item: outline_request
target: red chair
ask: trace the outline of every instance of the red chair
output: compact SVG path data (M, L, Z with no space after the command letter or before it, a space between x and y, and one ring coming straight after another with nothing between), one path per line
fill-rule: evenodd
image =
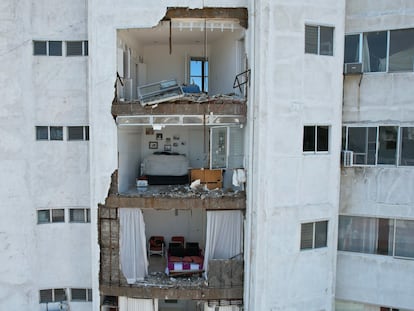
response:
M186 245L184 244L185 240L183 236L172 236L171 238L171 242L177 243L181 243L183 248Z
M162 255L160 256L164 257L164 244L165 246L164 237L162 236L153 236L149 238L148 252L150 257L153 254Z

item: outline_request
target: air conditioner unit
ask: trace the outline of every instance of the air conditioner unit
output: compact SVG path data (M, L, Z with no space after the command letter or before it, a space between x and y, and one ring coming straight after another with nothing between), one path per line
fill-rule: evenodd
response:
M353 151L347 150L343 150L342 153L342 161L343 167L352 167L353 165Z
M362 72L362 63L348 63L344 64L344 74L348 75L353 74L361 74Z

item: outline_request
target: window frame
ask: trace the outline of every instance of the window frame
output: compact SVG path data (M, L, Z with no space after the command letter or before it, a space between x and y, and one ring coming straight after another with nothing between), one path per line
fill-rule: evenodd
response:
M88 41L86 40L68 40L66 41L65 42L65 56L68 57L75 57L84 56L88 56ZM70 43L80 43L81 45L81 49L80 54L73 54L69 55L68 52L68 45L72 44Z
M91 288L71 288L69 289L70 293L70 300L74 302L91 302L93 301L92 290ZM74 290L81 291L85 291L85 299L74 299L73 296L74 296L73 293Z
M363 69L363 74L390 73L397 73L414 72L414 64L411 69L407 70L390 70L390 51L392 48L392 43L391 41L392 33L395 32L409 31L410 30L414 31L414 28L403 28L399 29L391 29L372 31L351 33L346 33L345 36L359 35L360 36L359 47L359 63L362 63ZM386 47L385 45L386 53L385 57L386 61L384 71L366 71L366 65L364 61L363 51L365 46L364 39L367 34L372 33L378 33L383 32L387 33L386 34ZM345 53L346 47L344 43L344 51ZM344 64L348 64L345 61L344 59Z
M39 225L57 223L66 223L66 213L64 208L40 208L36 210L36 223ZM39 221L39 212L45 212L47 211L48 213L48 217L47 221ZM63 211L63 220L57 220L55 219L60 219L61 216L54 216L53 210L54 211Z
M208 57L199 57L191 56L189 59L189 66L188 75L189 79L188 84L192 86L192 79L193 77L200 78L201 80L200 92L208 93L209 85L209 74L210 70L209 65L209 61ZM201 75L192 75L191 72L191 65L193 61L201 61ZM207 65L207 73L205 72L205 68Z
M414 219L397 218L395 217L388 218L368 216L341 215L339 215L338 228L338 241L337 246L338 244L337 250L343 252L357 253L370 255L385 256L392 257L398 259L414 260L414 252L412 257L399 255L396 254L396 246L398 237L397 234L397 222L411 222L414 228ZM339 241L341 233L340 231L341 227L339 227L339 222L341 217L358 218L368 218L378 220L388 220L392 223L390 231L392 231L392 241L388 240L389 245L392 246L391 254L379 253L378 247L379 239L379 234L380 226L378 226L377 237L375 242L377 246L375 252L354 251L350 250L339 249L341 242Z
M299 242L300 247L300 251L310 250L315 249L324 248L328 247L328 241L329 225L329 221L325 219L326 220L321 220L310 222L304 222L300 224L300 244ZM303 247L302 244L304 231L303 230L304 225L312 225L312 246L310 247ZM317 224L322 224L326 225L326 229L324 233L325 235L324 239L325 241L324 245L316 245L316 240L317 242L316 235L316 230Z
M50 289L40 289L39 292L39 303L49 303L66 301L68 296L66 288L54 288ZM50 291L51 293L51 301L42 301L42 297L41 292L44 291ZM66 299L60 300L56 300L56 295L57 297L56 291L59 291L57 290L61 290L64 292L65 298Z
M70 208L69 211L69 223L90 223L91 221L91 219L90 208ZM72 213L70 213L74 210L82 210L83 212L83 219L82 221L74 220L72 217Z
M414 160L411 165L402 164L402 160L403 140L403 129L409 129L411 128L414 132L414 125L408 124L399 125L397 124L344 124L342 127L346 129L341 132L346 134L344 139L345 145L343 150L355 152L350 148L349 143L349 128L363 128L367 129L372 128L376 128L375 155L375 164L364 164L356 163L354 158L352 166L359 167L373 167L377 166L382 167L403 167L405 168L414 167ZM395 164L388 164L378 163L378 156L380 148L379 144L380 140L380 128L384 128L387 127L396 127L396 139ZM367 148L367 157L369 151ZM413 161L414 159L414 153L413 155Z
M335 27L332 25L317 24L309 23L305 23L304 38L305 36L304 44L305 42L304 50L305 54L317 55L324 56L334 56L334 51L335 31ZM321 53L321 43L322 45L321 39L322 41L321 34L321 28L326 28L331 30L332 32L332 42L330 42L332 45L331 49L331 53L325 54L327 53ZM317 28L317 36L316 41L317 39L316 46L317 46L316 53L310 52L307 49L307 44L306 46L307 38L307 27L313 27Z
M329 154L330 152L330 148L331 142L330 144L331 136L331 125L327 124L305 124L303 125L302 138L302 150L303 154ZM314 132L313 136L314 146L313 150L305 150L305 128L308 127L312 127L314 128ZM327 150L318 150L319 144L318 132L318 128L322 128L320 127L327 127Z
M48 126L39 125L35 126L35 137L36 141L63 141L65 140L64 127L62 126L58 126L54 125ZM61 139L53 138L52 135L52 128L58 129L59 127L61 130ZM41 129L47 128L47 138L39 138L38 132L41 128L43 128Z
M67 141L88 141L89 139L89 126L77 125L70 125L72 126L67 126L66 133L67 131ZM70 134L70 130L74 128L82 128L82 138L71 138Z

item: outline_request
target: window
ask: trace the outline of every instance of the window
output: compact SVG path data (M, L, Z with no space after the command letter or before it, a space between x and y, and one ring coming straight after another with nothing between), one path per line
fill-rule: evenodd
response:
M327 152L329 149L329 126L322 125L324 126L304 126L303 139L303 152Z
M378 159L377 164L387 164L396 165L397 139L397 126L380 126L379 129L379 138L378 143L379 141L378 152Z
M361 42L361 35L359 34L354 34L350 35L346 35L345 38L345 46L344 59L344 63L359 63L360 61L360 56L361 48L360 50Z
M37 211L37 224L54 223L58 223L65 222L65 220L64 209L43 209Z
M305 223L301 224L301 236L300 249L309 249L327 247L327 235L328 221L318 221L320 222Z
M48 140L49 138L49 128L46 126L36 126L36 140Z
M84 56L88 55L88 42L86 41L67 41L66 44L66 56Z
M338 250L345 251L385 255L408 258L414 258L414 220L406 220L368 217L346 216L339 216L338 244Z
M390 31L389 61L389 65L388 70L393 72L398 71L413 71L414 67L413 61L414 59L414 29L405 29L403 30L394 30Z
M344 150L348 150L353 152L353 165L391 165L414 166L414 127L382 126L361 127L355 126L343 128L343 134L345 137L343 145Z
M61 288L57 289L48 289L40 290L39 293L39 299L40 303L58 302L67 300L66 299L66 292L64 288Z
M63 127L61 126L51 126L50 128L49 126L50 134L50 140L63 140Z
M68 140L89 140L89 127L87 126L69 126L68 129Z
M62 56L62 41L49 41L49 56Z
M190 61L190 79L189 83L198 85L201 91L207 93L208 91L208 60L205 58L198 58L192 57Z
M364 33L364 45L363 54L364 72L385 72L387 68L386 67L387 41L387 31L381 31L379 32L374 32Z
M47 41L33 41L33 49L34 47L33 54L36 55L47 55Z
M77 209L70 209L69 212L69 220L70 222L83 223L89 223L90 221L90 209L86 208L81 208Z
M414 127L402 127L401 130L401 143L400 162L399 160L400 165L405 166L409 165L413 166L414 164Z
M63 127L61 126L36 126L36 140L63 140Z
M333 56L333 32L334 28L333 27L305 25L305 53L323 55L328 55Z
M363 62L364 72L389 72L414 71L414 28L410 29L404 29L383 31L369 32L361 34L345 35L345 44L344 63Z
M92 301L92 289L76 288L72 288L71 291L71 300L74 301L86 301L84 302Z

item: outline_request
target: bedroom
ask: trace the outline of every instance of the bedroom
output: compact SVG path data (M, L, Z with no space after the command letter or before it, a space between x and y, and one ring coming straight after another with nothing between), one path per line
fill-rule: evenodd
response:
M148 175L150 163L152 166L151 171L157 171L159 175L189 176L192 169L222 169L222 189L235 189L232 183L233 169L244 168L244 148L243 139L244 129L240 126L224 126L216 127L194 126L165 126L158 130L147 126L124 126L118 128L118 187L119 193L137 193L137 179ZM189 178L177 181L163 180L161 184L183 184L188 186L190 182ZM156 157L163 160L148 162L147 158L154 158L154 153L174 154L172 156L160 155ZM155 183L150 180L149 187ZM174 158L178 158L179 162L174 162Z

